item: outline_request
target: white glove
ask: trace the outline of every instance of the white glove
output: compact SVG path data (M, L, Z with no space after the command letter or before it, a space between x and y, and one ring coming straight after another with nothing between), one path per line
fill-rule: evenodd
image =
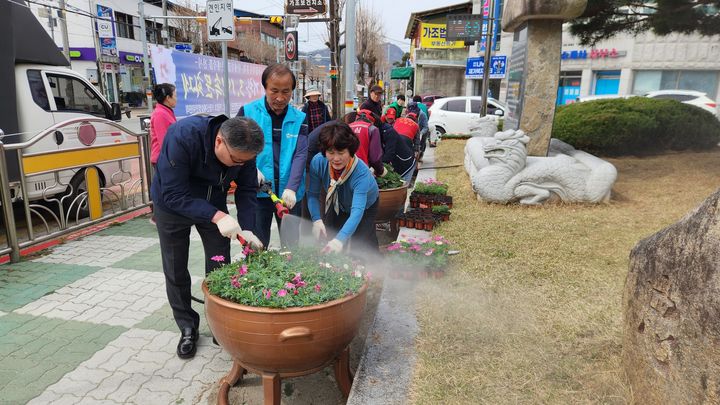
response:
M220 233L224 236L231 239L235 239L242 231L242 230L237 220L230 215L224 215L216 224L218 228Z
M263 174L260 170L261 169L257 169L257 174L258 186L265 182L265 178Z
M324 253L339 253L341 252L343 247L343 243L340 241L336 239L331 239L333 240L329 241L322 251Z
M316 240L320 240L321 235L327 239L327 235L325 226L322 220L318 220L313 222L313 224L312 233Z
M288 209L292 209L295 205L297 201L296 200L296 194L293 190L289 189L284 189L281 198L285 204Z
M380 175L380 177L384 177L388 174L388 170L384 167L383 166L383 171Z
M259 250L263 249L264 245L254 233L250 231L241 231L240 234L251 247L257 250Z

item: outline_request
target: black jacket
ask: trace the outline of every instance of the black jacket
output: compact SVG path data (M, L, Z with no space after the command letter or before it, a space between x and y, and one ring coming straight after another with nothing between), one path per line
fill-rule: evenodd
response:
M385 163L390 163L394 170L402 176L414 167L415 163L415 155L413 143L410 139L397 133L390 124L384 123L381 129L381 136L384 147L384 152L382 160Z
M218 210L228 213L226 199L231 180L236 182L235 200L239 224L244 229L253 230L255 223L255 209L257 205L257 174L255 160L250 161L241 166L227 167L217 160L214 149L216 135L222 123L228 119L225 115L213 116L193 116L182 119L169 127L157 162L156 171L151 187L152 200L159 208L191 219L198 222L209 222Z

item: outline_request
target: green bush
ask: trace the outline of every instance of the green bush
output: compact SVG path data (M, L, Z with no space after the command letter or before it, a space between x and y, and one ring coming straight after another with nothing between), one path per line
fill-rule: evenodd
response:
M633 97L628 99L610 99L571 104L558 108L555 118L552 136L568 143L579 149L595 154L612 156L625 155L644 155L658 153L669 150L704 149L715 147L720 141L720 121L712 114L700 108L673 100L653 99L642 97Z

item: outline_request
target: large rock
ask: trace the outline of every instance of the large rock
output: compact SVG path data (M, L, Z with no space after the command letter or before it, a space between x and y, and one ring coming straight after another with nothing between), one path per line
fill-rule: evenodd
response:
M636 402L646 404L720 404L720 189L693 212L677 223L639 242L630 255L630 269L626 282L623 300L624 316L623 362Z

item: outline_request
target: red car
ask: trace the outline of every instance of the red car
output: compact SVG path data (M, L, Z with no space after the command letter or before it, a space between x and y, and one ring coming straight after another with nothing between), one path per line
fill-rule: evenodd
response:
M446 97L442 95L425 95L423 96L422 97L422 101L428 108L432 106L435 100L440 99Z

